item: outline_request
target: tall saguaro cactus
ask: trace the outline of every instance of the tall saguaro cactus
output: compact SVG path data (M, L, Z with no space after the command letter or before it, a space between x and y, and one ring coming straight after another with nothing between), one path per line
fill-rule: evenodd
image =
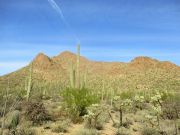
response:
M87 80L87 68L86 66L85 73L85 74L81 76L80 71L80 45L78 44L77 48L76 63L76 68L74 68L73 63L71 63L70 70L70 86L71 88L75 88L80 89L85 87Z
M76 73L77 71L77 75L76 78L77 76L76 81L76 87L79 88L80 88L80 68L79 70L80 66L80 46L78 43L77 50L77 63L76 67L77 65Z
M76 78L76 72L74 68L73 63L71 63L70 74L70 86L73 88L75 88Z
M27 91L26 98L27 102L29 99L32 87L32 77L33 67L33 63L31 63L29 69L29 74L28 78L27 87L25 87L26 91Z

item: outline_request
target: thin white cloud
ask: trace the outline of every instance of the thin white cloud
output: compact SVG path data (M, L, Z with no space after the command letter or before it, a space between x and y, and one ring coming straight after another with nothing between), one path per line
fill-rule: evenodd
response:
M54 0L48 0L48 1L54 10L58 13L65 24L68 25L66 20L61 9Z
M73 36L74 36L78 44L79 42L80 44L80 41L76 34L74 32L71 28L69 24L64 16L63 12L60 6L58 6L58 4L54 1L56 0L48 0L49 3L52 7L60 16L63 22L66 26L67 28L71 30L72 33L73 31Z

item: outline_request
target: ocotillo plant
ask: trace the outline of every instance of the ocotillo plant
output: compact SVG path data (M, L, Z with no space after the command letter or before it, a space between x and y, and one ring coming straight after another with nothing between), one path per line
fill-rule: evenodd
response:
M33 67L33 63L31 63L29 69L29 74L28 78L27 87L25 85L25 88L27 92L26 97L27 102L29 99L32 87L32 77Z

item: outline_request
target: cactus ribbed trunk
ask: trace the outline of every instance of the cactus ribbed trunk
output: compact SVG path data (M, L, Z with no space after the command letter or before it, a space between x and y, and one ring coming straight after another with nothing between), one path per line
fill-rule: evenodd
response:
M71 63L70 76L70 82L71 88L75 88L75 80L76 74L75 70L73 66L73 63Z
M88 70L86 66L86 69L84 77L84 82L83 86L85 87L87 84L87 76Z
M74 70L73 63L71 63L70 72L70 77L69 75L70 79L70 86L71 88L75 88L80 89L85 87L87 82L87 66L86 69L85 74L81 76L80 71L80 46L79 43L77 47L76 62L76 67Z
M80 86L80 69L79 71L80 65L80 45L78 45L77 48L77 65L76 65L77 67L76 72L77 70L77 75L76 78L77 76L76 81L76 86L79 90Z
M29 70L28 82L27 87L27 91L26 100L29 101L30 93L31 93L32 83L32 69L33 71L32 67L33 69L33 64L31 62Z

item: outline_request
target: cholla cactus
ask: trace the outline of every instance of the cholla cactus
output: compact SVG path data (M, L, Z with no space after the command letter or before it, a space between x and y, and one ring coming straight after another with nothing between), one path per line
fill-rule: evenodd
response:
M143 103L145 101L144 96L136 95L134 99L137 103L138 102Z
M145 117L147 121L152 127L157 126L157 120L156 116L155 116L148 114L146 115L145 116Z
M118 132L117 130L118 134L120 131L121 126L122 128L123 120L123 111L124 111L130 107L131 107L132 103L132 100L130 99L121 100L121 97L120 96L116 96L112 99L114 99L114 106L119 112L119 123L120 123L118 128Z
M121 100L121 97L119 96L115 96L113 99L114 107L118 109L119 108L125 108L123 110L128 107L132 105L132 100L130 99Z
M86 122L86 126L89 128L96 128L97 127L97 123L98 119L101 114L105 109L106 108L98 104L92 104L91 106L87 108L87 114L83 117Z
M150 101L155 107L158 103L161 107L162 105L162 94L158 92L157 91L156 95L152 96L150 100Z
M159 105L155 106L151 106L151 110L150 114L145 115L145 118L148 120L152 127L157 126L160 128L160 116L162 113L161 106Z
M162 93L161 95L158 91L158 93L155 94L157 95L152 96L150 101L151 105L151 114L148 115L152 115L150 116L154 118L153 119L149 119L151 118L146 116L146 119L147 117L150 122L152 126L153 124L153 126L156 125L160 128L160 117L162 114Z
M135 106L135 108L139 108L141 110L142 110L145 100L144 96L136 95L135 94L134 102L133 102ZM137 109L135 109L135 110L136 110Z
M156 115L157 114L162 114L162 111L161 106L157 105L158 106L152 106L152 108Z
M120 96L115 96L114 99L114 101L116 101L120 100Z

